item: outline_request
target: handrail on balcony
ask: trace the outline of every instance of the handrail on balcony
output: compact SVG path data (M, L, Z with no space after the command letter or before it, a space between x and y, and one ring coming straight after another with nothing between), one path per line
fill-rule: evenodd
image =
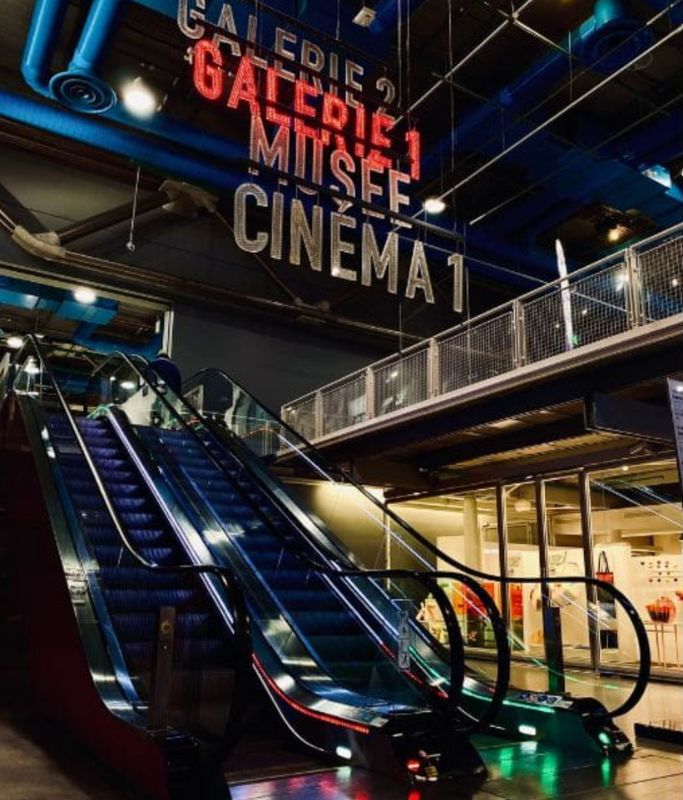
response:
M307 404L313 404L306 414L312 414L316 437L357 425L358 420L347 425L349 415L341 414L323 425L322 395L328 399L351 383L366 377L364 388L366 400L364 419L405 408L523 366L596 341L600 341L655 320L683 313L683 259L677 251L683 247L683 222L611 254L575 271L565 278L559 277L520 296L439 333L400 352L392 354L291 401L282 406L282 416L296 428L294 414ZM389 399L384 408L376 408L377 393L382 385L373 379L387 367L406 364L411 357L422 350L431 351L434 361L427 368L384 388ZM459 335L489 337L474 347L458 348L467 358L460 366L464 374L443 374L441 359L454 357L444 349ZM648 259L658 242L672 248L673 264L655 264L654 270L663 274L654 275L651 260L645 262L648 270L641 270L641 259ZM497 320L502 327L492 332L485 329ZM680 276L668 274L672 268L680 271ZM612 284L609 270L617 270ZM589 325L580 318L590 315ZM576 302L581 301L583 305L579 311ZM487 352L492 356L487 364Z

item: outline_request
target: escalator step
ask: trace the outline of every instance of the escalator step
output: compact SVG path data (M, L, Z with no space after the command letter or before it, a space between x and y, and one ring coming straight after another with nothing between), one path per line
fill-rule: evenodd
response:
M312 640L312 644L316 651L326 660L330 658L337 657L342 653L344 657L359 661L366 660L370 661L381 660L379 652L368 636L356 633L355 635L317 635Z
M103 583L110 589L136 589L145 590L149 588L158 588L174 589L179 587L180 581L178 574L152 571L142 566L129 566L121 567L103 566L100 570L100 577Z
M106 589L105 593L110 606L118 612L127 611L136 611L163 606L172 606L178 608L182 607L186 608L193 607L197 602L200 596L197 590L185 588L181 589L171 589L154 588L145 590L131 589L126 590L114 589Z
M291 611L302 610L309 610L313 608L320 610L335 610L339 609L339 603L338 599L329 593L313 589L308 590L296 589L276 589L276 593L286 608Z
M299 611L296 616L296 621L299 627L307 634L312 636L333 633L343 636L348 633L355 633L358 629L358 624L346 610L331 610L326 612L320 611Z
M124 563L124 560L135 563L134 557L130 555L124 546L120 544L113 544L109 545L93 545L93 554L97 561L102 566L114 566ZM172 547L140 547L135 549L137 549L139 554L148 562L164 565L171 565L175 560L175 553Z

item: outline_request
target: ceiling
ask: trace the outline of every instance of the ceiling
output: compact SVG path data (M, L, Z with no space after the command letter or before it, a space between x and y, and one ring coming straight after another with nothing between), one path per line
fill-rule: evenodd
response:
M364 63L369 74L390 76L399 87L400 124L418 126L423 136L423 173L415 198L444 195L446 212L430 220L461 237L470 281L465 314L484 310L556 276L555 237L562 237L571 269L683 219L683 97L680 77L683 72L683 4L659 0L519 0L515 3L488 0L377 0L377 20L367 32L351 22L359 3L328 0L273 0L258 5L264 32L278 24ZM166 97L162 114L243 146L247 119L205 101L193 90L189 68L183 58L187 43L173 19L177 3L166 0L121 3L123 11L100 72L112 87L141 74ZM396 298L312 273L280 273L290 295L312 305L324 303L338 314L397 326ZM5 0L0 31L0 88L34 97L18 70L34 3ZM449 306L448 274L439 272L436 306L405 302L399 324L406 331L421 337L460 321ZM71 1L52 66L62 68L73 51L90 4ZM96 148L72 144L69 149L94 171L114 167ZM158 188L160 176L147 170L145 188ZM252 3L234 2L235 14L254 9ZM227 215L232 203L229 191L218 202ZM261 292L281 294L281 285L259 286ZM90 239L78 244L87 252Z

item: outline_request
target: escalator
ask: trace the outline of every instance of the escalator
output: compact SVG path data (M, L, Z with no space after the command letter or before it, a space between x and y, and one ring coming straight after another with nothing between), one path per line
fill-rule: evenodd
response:
M448 641L435 648L426 635L418 642L424 661L432 664L436 679L427 681L396 661L403 646L400 634L420 627L409 613L387 627L387 617L397 612L382 587L391 583L405 600L434 593L448 618L448 602L432 577L406 571L368 573L349 564L343 574L332 574L322 550L315 552L298 540L275 506L256 514L261 493L239 465L233 471L207 454L204 443L181 419L169 418L157 387L144 381L118 380L110 361L87 386L71 384L64 366L58 381L39 342L32 338L18 362L18 372L3 404L4 457L21 468L2 499L9 511L3 527L21 529L16 545L24 562L40 551L24 581L24 605L34 651L34 669L45 711L71 729L130 782L152 797L225 797L221 763L238 738L244 705L259 685L295 739L318 756L420 778L484 775L483 765L468 736L496 712L506 685L507 643L498 613L486 594L479 589L483 611L500 644L502 667L497 687L489 692L479 718L463 714L459 703L464 681L463 644L455 617L447 619ZM365 619L368 605L383 605L383 619ZM43 573L45 590L37 597L32 573ZM134 364L125 358L117 367L141 376ZM246 637L245 605L251 621L251 638ZM57 642L43 627L64 633ZM116 729L116 748L106 731ZM12 493L21 484L23 497Z
M248 677L247 621L242 601L235 602L238 585L227 571L190 565L129 461L120 452L103 422L74 417L35 343L2 403L2 528L18 596L16 604L23 618L32 686L40 713L76 735L80 742L114 770L125 786L154 799L173 800L194 796L207 800L227 797L221 766L239 727L240 697ZM232 635L225 637L226 623L207 593L206 580L224 597Z
M186 383L186 399L176 398L164 386L159 400L176 427L183 429L170 432L147 427L144 434L169 473L182 476L179 489L204 499L228 540L236 513L262 519L272 535L259 538L253 565L275 592L287 592L287 576L280 577L261 559L276 559L282 547L283 533L285 542L305 543L310 557L326 559L332 564L372 567L392 548L392 566L433 572L438 564L469 574L491 590L499 585L501 594L512 581L468 567L436 547L348 475L328 465L318 451L222 372L208 369ZM647 687L650 668L649 640L636 609L615 586L580 576L547 577L514 579L514 584L535 584L543 610L546 638L553 646L532 660L537 686L511 688L494 723L498 733L547 741L563 748L586 749L618 758L633 753L632 743L613 721L635 706ZM632 687L625 691L596 674L567 675L561 657L561 632L561 618L587 630L587 636L599 636L601 620L596 598L599 592L630 623L638 673ZM490 701L491 668L471 657L462 698L462 713L480 718L483 704ZM479 601L462 583L452 602L475 620L478 640L493 640L481 618ZM429 682L439 667L414 645L411 656L411 668L418 679ZM369 548L362 540L352 553L344 543L349 525L356 524L368 539L374 537L377 547ZM375 608L388 609L377 593L372 597ZM291 577L293 585L300 585L300 575ZM509 633L512 647L517 645L515 634ZM136 386L146 378L135 376ZM247 557L251 546L244 540ZM232 499L240 493L237 507Z

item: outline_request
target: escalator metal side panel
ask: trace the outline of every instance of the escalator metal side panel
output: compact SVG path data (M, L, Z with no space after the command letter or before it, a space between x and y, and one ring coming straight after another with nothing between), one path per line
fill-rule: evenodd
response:
M9 394L0 410L0 427L4 432L2 457L6 467L2 487L3 525L8 542L24 619L31 682L39 713L70 731L128 784L156 800L170 800L168 750L191 745L178 736L155 740L144 728L141 720L124 697L114 675L94 607L84 583L84 570L72 539L40 432L39 416L31 398Z

